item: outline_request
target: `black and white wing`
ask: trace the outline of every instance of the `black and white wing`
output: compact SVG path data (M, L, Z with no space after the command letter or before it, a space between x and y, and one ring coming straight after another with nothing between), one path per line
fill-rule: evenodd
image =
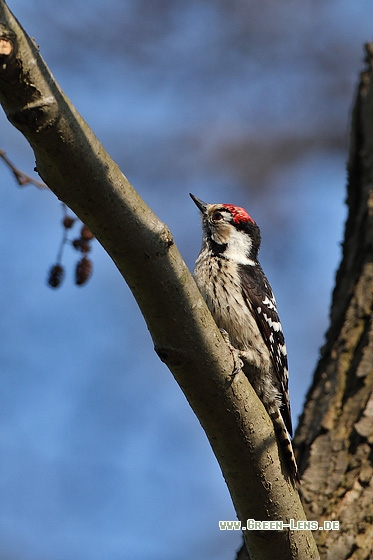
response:
M288 365L287 354L284 336L277 310L276 301L271 287L259 263L254 266L240 266L240 274L242 281L242 289L245 299L249 301L260 332L269 351L276 377L275 383L279 388L279 396L281 400L280 411L289 434L292 435L292 427L289 395L288 388Z

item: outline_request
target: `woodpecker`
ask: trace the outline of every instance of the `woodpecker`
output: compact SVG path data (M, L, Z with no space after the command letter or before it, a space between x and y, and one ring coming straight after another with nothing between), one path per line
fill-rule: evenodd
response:
M298 471L291 442L292 428L288 382L288 366L286 346L273 292L258 260L261 238L260 229L244 208L230 204L206 204L191 193L190 195L202 214L202 247L195 264L194 275L197 285L215 321L223 334L227 334L229 344L242 361L244 371L272 420L274 428L288 462L289 469L293 482L298 481Z

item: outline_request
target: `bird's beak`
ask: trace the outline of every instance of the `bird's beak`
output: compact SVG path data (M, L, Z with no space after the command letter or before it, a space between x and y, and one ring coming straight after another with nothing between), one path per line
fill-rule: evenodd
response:
M207 204L195 196L193 194L189 193L192 199L201 212L202 214L206 214L207 206Z

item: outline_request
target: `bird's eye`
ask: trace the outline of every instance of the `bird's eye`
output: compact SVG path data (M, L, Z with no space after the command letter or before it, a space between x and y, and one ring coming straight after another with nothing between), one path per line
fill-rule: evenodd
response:
M221 213L219 212L214 212L213 216L212 217L213 221L219 221L223 219L223 217Z

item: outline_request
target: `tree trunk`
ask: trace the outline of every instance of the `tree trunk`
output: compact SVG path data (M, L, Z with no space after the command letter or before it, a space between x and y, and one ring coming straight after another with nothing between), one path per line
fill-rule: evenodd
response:
M367 44L367 69L362 74L352 118L352 127L348 168L348 197L349 216L346 223L342 262L337 274L330 316L330 326L294 441L302 479L301 492L308 519L317 519L320 527L324 520L339 520L339 530L319 531L315 534L322 559L335 560L372 558L373 542L373 351L373 187L373 44Z

